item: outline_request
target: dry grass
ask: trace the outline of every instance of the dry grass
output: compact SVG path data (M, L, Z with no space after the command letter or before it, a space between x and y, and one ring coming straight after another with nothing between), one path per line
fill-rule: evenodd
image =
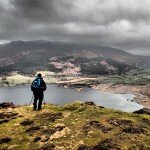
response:
M79 148L84 150L84 147L93 148L96 146L101 146L110 147L110 145L112 149L117 149L117 148L125 150L128 149L143 149L147 150L150 146L150 115L139 115L103 108L96 106L87 105L80 102L74 102L60 107L52 104L48 104L44 107L42 111L33 111L31 106L25 106L19 107L12 109L1 109L0 114L4 112L7 114L9 112L15 112L19 115L15 118L9 118L10 120L8 122L0 124L0 135L1 143L0 145L1 149L6 149L23 150L43 148L50 147L52 149L75 150ZM25 120L30 120L32 124L23 125L19 124ZM12 140L4 139L7 140L2 142L3 138L9 138Z

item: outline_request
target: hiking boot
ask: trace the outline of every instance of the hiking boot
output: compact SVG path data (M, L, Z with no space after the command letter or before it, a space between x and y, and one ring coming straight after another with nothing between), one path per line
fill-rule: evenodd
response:
M38 105L38 110L41 110L42 102L40 99Z
M37 106L34 102L33 106L33 110L36 110Z
M39 105L38 110L41 110L41 106L40 107Z
M33 108L34 111L36 111L36 108Z

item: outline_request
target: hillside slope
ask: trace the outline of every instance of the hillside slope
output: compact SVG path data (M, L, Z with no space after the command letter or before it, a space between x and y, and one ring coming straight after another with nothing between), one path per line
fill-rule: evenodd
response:
M36 70L47 70L51 71L60 72L64 74L81 74L79 73L88 74L105 74L122 72L123 70L127 70L131 68L135 67L142 63L140 57L131 54L121 50L108 47L101 46L87 45L82 45L70 43L53 42L40 40L35 41L15 41L5 44L0 45L0 73L4 72L19 71L23 73L32 73ZM62 67L57 67L54 62L58 63L69 62L72 66L63 65L62 63Z
M14 108L0 109L0 145L1 149L23 150L30 149L35 150L39 149L48 150L46 149L53 150L102 150L120 150L135 149L148 150L150 147L150 115L140 115L127 113L104 108L102 107L93 105L93 103L87 103L75 102L73 103L67 104L61 107L56 105L48 104L44 107L42 111L33 111L30 106L23 106Z

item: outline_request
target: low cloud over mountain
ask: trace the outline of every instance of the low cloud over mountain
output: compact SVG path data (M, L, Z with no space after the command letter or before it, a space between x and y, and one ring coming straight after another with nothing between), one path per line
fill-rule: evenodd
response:
M150 55L149 47L150 45L150 25L150 1L148 0L97 0L76 0L72 1L68 0L7 0L0 0L0 42L22 39L20 40L27 40L44 39L54 41L65 41L70 42L103 45L114 47L126 50L135 54Z

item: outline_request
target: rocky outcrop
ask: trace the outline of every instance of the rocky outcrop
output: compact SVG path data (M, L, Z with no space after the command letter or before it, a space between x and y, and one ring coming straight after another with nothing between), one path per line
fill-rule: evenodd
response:
M7 143L11 141L11 138L7 137L3 138L0 139L0 144Z
M26 132L34 132L40 129L40 127L38 126L33 126L29 127L27 130L26 128Z
M2 102L4 103L0 103L0 108L15 108L15 105L11 102L12 103L8 102Z
M150 115L150 109L146 108L142 108L144 109L141 109L137 111L133 112L136 114L145 114Z
M112 128L104 125L102 124L98 121L91 121L84 126L84 130L87 132L88 131L89 132L92 128L96 128L102 130L103 133L106 133L110 131L111 129L112 131Z
M20 124L24 126L27 126L33 124L33 120L28 119L24 119L26 120L23 120Z
M42 145L40 149L41 150L54 150L55 146L55 145L51 143L47 143L43 145Z
M137 126L132 126L128 127L124 129L123 128L123 132L129 133L132 134L139 134L144 133L144 131L141 127Z
M86 101L85 104L88 105L95 106L95 103L91 101Z
M36 115L35 118L38 119L44 120L48 121L53 122L57 119L63 118L62 117L63 114L61 113L48 113L50 112L46 113L48 112L44 113L46 112L39 114L41 115Z
M18 113L14 112L0 112L0 124L9 122L10 120L15 119L18 117Z
M98 143L97 145L93 146L85 146L83 145L79 146L78 150L121 150L121 146L117 144L111 139L107 139L105 140L104 140Z

